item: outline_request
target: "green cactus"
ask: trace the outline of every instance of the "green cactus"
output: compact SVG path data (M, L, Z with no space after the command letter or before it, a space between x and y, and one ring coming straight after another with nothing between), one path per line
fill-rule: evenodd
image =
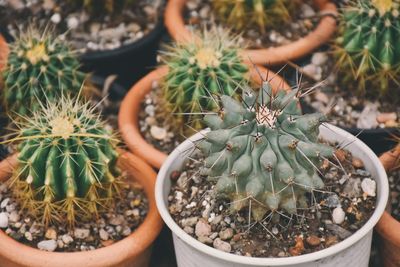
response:
M366 85L370 84L372 88L379 88L378 90L383 96L393 84L400 85L400 44L398 40L400 40L400 0L360 0L349 3L349 6L344 7L340 25L340 36L337 40L337 45L336 52L338 69L345 74L345 82L352 82L356 80L358 89L362 92L365 92Z
M72 4L78 7L83 8L84 8L93 15L102 14L114 14L116 15L126 8L129 8L129 4L130 5L134 4L136 0L81 0L69 0Z
M214 28L210 31L204 31L201 40L197 40L192 42L175 44L166 51L163 60L170 69L162 84L163 98L165 100L168 110L175 114L174 118L178 126L182 129L181 125L187 123L191 128L198 129L204 128L201 122L203 112L215 110L217 106L213 96L221 94L234 95L239 88L248 82L248 69L239 56L236 39L229 36L229 33Z
M323 188L324 184L318 173L317 168L320 164L323 157L330 158L333 154L333 148L318 141L319 127L326 119L325 115L317 113L315 114L301 115L297 103L298 89L286 94L283 90L274 96L269 82L264 82L258 96L250 90L244 93L242 103L227 96L221 96L221 111L219 115L215 114L206 115L204 119L211 131L205 134L205 138L196 143L196 147L202 151L205 157L204 165L201 170L201 175L206 175L208 179L217 181L215 188L217 196L226 197L231 200L231 208L235 211L251 206L252 218L258 221L269 211L283 210L291 214L297 213L297 207L306 207L305 193L317 189Z
M47 31L41 33L37 30L33 29L29 29L26 33L21 34L10 46L10 52L7 61L6 67L3 73L4 87L2 95L4 105L8 111L24 116L29 116L30 112L33 112L41 108L39 102L44 100L55 101L62 93L66 94L77 95L86 76L79 70L80 64L75 55L64 41L54 37Z
M13 140L22 140L18 147L18 167L13 177L11 185L15 196L22 208L34 216L42 220L44 224L61 222L68 222L72 227L77 220L94 219L102 209L111 207L122 183L116 163L118 155L114 138L94 110L88 103L84 104L68 97L63 97L57 102L50 102L40 110L33 113L31 118L26 118L18 123L19 135Z
M269 27L279 25L286 23L291 20L291 12L296 1L297 0L212 0L213 6L218 16L228 24L237 30L242 30L247 27L258 26L261 31L265 32L266 28Z

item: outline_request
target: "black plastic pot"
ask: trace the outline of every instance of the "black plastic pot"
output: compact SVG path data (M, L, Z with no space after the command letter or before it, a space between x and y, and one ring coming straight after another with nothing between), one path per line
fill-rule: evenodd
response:
M128 88L151 70L151 68L157 65L156 59L160 40L162 38L164 31L163 19L161 16L154 29L139 40L129 45L124 45L119 48L111 50L87 52L79 56L82 63L82 70L86 72L92 72L97 75L105 77L114 74L118 75L118 82ZM12 38L5 29L0 29L0 33L4 36L7 41L12 42Z

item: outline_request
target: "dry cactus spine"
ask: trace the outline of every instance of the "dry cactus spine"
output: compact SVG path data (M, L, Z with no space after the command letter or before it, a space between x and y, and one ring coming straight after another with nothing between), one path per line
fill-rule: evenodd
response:
M238 211L244 208L250 209L254 220L262 220L267 212L282 210L291 214L296 214L298 208L307 208L307 203L305 193L324 188L324 183L320 177L318 168L323 160L333 156L334 148L318 141L319 127L326 120L326 116L320 113L301 115L298 105L298 88L288 93L281 91L274 95L269 82L264 82L258 94L248 89L244 94L242 103L225 95L221 96L221 111L217 114L208 114L203 118L211 130L195 145L205 156L204 165L199 172L212 181L216 181L215 192L217 197L225 197L229 199L232 211Z
M231 37L229 32L215 28L209 30L204 30L201 39L185 43L179 43L168 48L164 53L163 61L169 67L169 71L162 83L163 98L166 103L167 108L172 113L177 125L182 129L183 124L188 124L190 128L196 129L200 129L204 126L201 121L203 112L211 111L218 108L213 96L225 94L231 96L241 94L236 91L248 82L248 68L242 61L238 53L237 37Z
M343 8L340 26L340 36L337 40L336 56L338 60L337 65L339 70L348 74L344 76L347 83L356 80L358 89L364 93L368 84L377 89L381 96L388 92L392 85L400 86L400 46L398 41L400 38L400 0L360 0L358 1L353 1L347 6Z
M267 29L265 28L286 23L291 20L291 13L295 4L296 0L219 0L213 0L212 2L215 10L221 19L227 22L228 25L238 30L243 30L244 28L256 25L263 33Z
M45 224L66 222L72 227L78 222L90 219L97 218L102 210L112 207L119 194L122 181L119 170L116 165L118 154L116 148L117 141L91 105L69 97L62 97L58 102L49 102L39 110L33 113L31 118L24 117L17 125L19 129L17 138L12 139L21 141L18 146L18 159L19 163L10 183L12 190L22 209L39 219Z
M79 71L80 64L75 54L65 42L58 37L54 37L48 28L42 31L33 28L29 28L26 32L22 32L10 46L10 53L8 57L6 67L2 75L4 82L3 97L3 102L6 108L11 114L18 114L24 116L29 116L30 112L33 112L41 108L39 102L47 100L50 101L55 101L63 94L77 95L85 78L85 74Z
M78 7L85 8L89 13L93 15L100 14L114 14L116 15L126 8L129 8L129 5L135 4L136 0L81 0L69 0L72 4Z

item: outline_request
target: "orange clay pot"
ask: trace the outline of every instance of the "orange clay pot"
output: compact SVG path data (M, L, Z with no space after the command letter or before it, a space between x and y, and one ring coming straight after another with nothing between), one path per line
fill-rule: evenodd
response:
M146 161L155 168L159 169L168 155L157 149L147 142L142 136L138 127L139 121L139 115L141 108L141 104L145 96L151 91L153 82L157 81L158 82L168 73L168 66L162 66L151 72L132 87L126 95L121 104L118 117L119 129L126 144L133 153ZM254 67L249 65L249 73L251 80L261 85L262 80L259 74L261 74L264 78L267 77L275 91L279 89L290 90L290 86L280 76L265 68L260 66Z
M9 48L3 36L0 33L0 72L6 64L7 56L8 58Z
M381 258L385 267L400 267L400 222L393 218L389 212L386 210L378 223L375 228L379 234L381 238L379 243L380 247ZM389 172L394 169L398 167L400 163L400 145L397 145L393 150L386 152L380 156L380 160L386 171ZM390 200L389 203L390 206Z
M262 49L244 50L241 55L244 61L250 61L256 64L267 65L277 65L300 58L312 52L330 40L336 29L336 20L335 18L338 14L336 5L329 0L313 0L315 7L319 10L320 14L324 14L316 28L306 36L289 44L276 47L271 47ZM187 0L169 0L165 12L165 24L172 38L179 42L193 41L193 34L185 26L183 14Z
M121 151L118 163L121 169L128 172L129 176L138 182L142 185L149 202L149 208L147 216L140 226L129 236L109 246L90 251L80 252L48 252L39 250L25 245L13 239L0 230L0 266L15 267L52 267L56 266L71 267L122 267L139 267L148 266L151 254L152 244L161 230L163 223L157 210L154 195L154 191L156 174L152 168L143 161L129 152ZM8 179L17 165L17 155L15 154L0 162L0 181L4 181Z

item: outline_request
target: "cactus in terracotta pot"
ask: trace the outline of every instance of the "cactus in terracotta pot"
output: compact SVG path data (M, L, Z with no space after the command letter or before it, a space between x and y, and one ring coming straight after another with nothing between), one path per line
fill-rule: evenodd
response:
M337 40L336 56L338 60L337 65L340 71L344 72L346 81L356 80L358 89L364 92L367 84L371 84L371 90L376 87L378 93L385 95L392 84L400 85L400 46L398 41L400 38L400 0L360 0L358 1L353 1L343 9L340 26L340 36Z
M115 140L112 134L89 103L84 104L77 100L67 97L62 97L58 102L49 102L40 109L34 112L30 118L25 117L17 125L19 129L18 136L13 140L20 140L18 147L18 159L19 163L11 181L12 190L22 209L41 220L46 224L53 222L68 222L72 227L77 220L92 219L97 217L101 209L109 208L118 194L121 183L120 172L116 165L116 161L118 157Z
M203 111L204 112L215 110L218 108L214 96L224 94L232 96L237 95L239 88L248 83L248 68L242 61L238 53L238 49L236 38L229 37L229 33L215 28L210 31L204 31L201 40L193 40L193 42L175 44L164 53L163 61L169 67L169 71L162 83L163 98L166 103L167 109L171 111L174 115L175 120L181 129L182 124L187 123L191 128L200 129L204 126L201 121Z
M290 21L291 17L291 12L295 4L296 0L233 0L212 0L213 6L216 12L222 20L226 21L228 25L238 30L243 30L244 28L256 25L263 33L267 27L274 26Z
M218 197L227 197L230 201L232 210L237 211L250 205L253 219L261 220L268 211L283 210L291 214L295 214L298 208L305 208L307 203L305 194L314 190L323 188L324 184L317 171L323 159L333 156L334 149L318 141L319 127L326 119L325 115L321 113L302 115L298 107L297 89L287 93L281 91L274 96L269 82L264 82L259 93L248 90L244 92L242 103L228 96L221 96L221 111L217 114L209 114L204 117L205 122L211 129L202 140L196 143L196 147L201 150L205 158L201 173L211 180L216 181L215 191Z
M67 44L47 31L41 32L32 28L26 32L21 34L10 46L10 51L5 69L2 74L4 82L4 86L2 96L4 105L11 115L16 114L28 117L30 113L40 109L40 100L57 101L61 94L65 94L78 95L86 75L79 71L80 64L74 53Z

